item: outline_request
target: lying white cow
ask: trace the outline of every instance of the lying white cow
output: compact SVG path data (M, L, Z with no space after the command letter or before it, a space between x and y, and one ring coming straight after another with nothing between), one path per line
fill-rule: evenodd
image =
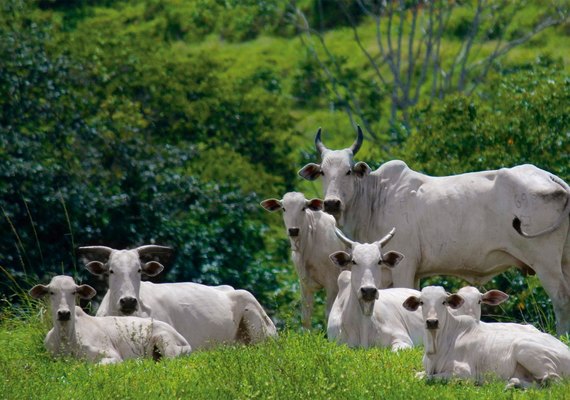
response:
M103 364L120 362L126 359L142 357L173 357L191 353L191 347L188 343L176 330L166 323L152 319L133 317L93 317L88 315L79 307L75 306L75 300L76 296L86 299L92 298L96 293L94 289L87 285L77 285L70 276L55 276L48 285L36 285L29 292L34 299L49 295L53 323L53 327L48 333L45 339L45 346L54 356L67 355L85 359Z
M143 317L150 317L166 322L176 329L190 344L194 350L210 347L217 344L238 342L252 343L277 334L275 326L253 295L246 290L235 290L229 286L213 287L195 283L170 283L156 284L149 282L141 282L141 275L155 276L165 268L156 260L170 255L171 249L167 247L149 245L130 250L116 250L102 246L80 247L78 252L87 269L96 276L108 275L109 288L97 312L98 317L112 315L118 316L131 315Z
M452 309L451 312L455 315L467 315L471 316L477 320L481 320L481 308L483 303L486 304L495 306L500 304L507 300L509 296L505 293L499 290L490 290L482 294L476 287L470 286L466 286L459 289L460 290L456 293L464 299L462 306L457 309Z
M448 310L460 308L464 301L460 295L447 293L442 287L430 286L423 288L419 296L411 296L402 304L406 309L415 313L421 305L425 328L424 339L425 351L423 361L426 377L447 379L453 376L461 378L475 379L480 384L489 373L494 373L509 382L507 387L526 387L535 383L545 384L552 380L570 376L570 351L567 346L551 335L517 324L499 324L480 322L470 316L455 316ZM507 332L505 326L509 326L511 334Z
M356 243L347 238L337 229L337 234L351 249L351 254L341 251L331 254L331 259L339 266L351 270L341 272L338 280L339 292L330 314L327 329L328 338L346 344L351 347L391 347L392 351L411 347L422 343L423 324L420 312L406 313L400 305L410 296L420 294L417 290L402 288L381 289L383 269L395 267L402 259L403 255L394 251L382 254L382 246L388 242L394 234L393 230L379 241L369 244Z
M478 321L481 319L481 304L486 304L495 306L500 304L507 300L509 296L505 293L499 290L492 289L482 294L477 288L470 286L465 286L458 290L457 294L463 298L464 302L458 309L450 309L450 312L454 315L464 315L471 316ZM505 323L497 322L493 324L495 328L505 328L508 334L516 335L517 330L512 330L512 323ZM538 332L538 329L529 324L520 324L521 329L526 329L534 332Z
M361 242L371 242L394 226L398 231L398 237L391 242L392 249L405 249L406 258L393 274L394 287L418 288L420 278L437 275L451 275L460 277L471 283L482 284L514 265L530 275L536 273L552 301L557 321L557 333L562 334L570 331L570 187L561 179L532 165L438 177L432 177L410 169L402 160L391 160L373 171L362 161L355 163L354 158L363 142L363 134L359 127L357 139L350 148L335 150L326 148L321 141L320 128L315 139L316 148L322 159L321 164L309 163L298 172L302 177L312 180L322 177L324 196L324 210L335 216L338 226L350 237ZM536 238L526 240L524 235Z
M322 200L317 199L307 200L302 193L292 192L285 194L282 200L268 199L261 202L262 207L271 212L283 210L283 218L290 241L292 252L292 258L300 281L302 304L302 324L304 328L310 329L314 300L314 295L317 290L324 288L326 293L326 315L327 319L338 292L337 280L340 271L332 262L329 256L333 252L345 249L346 245L335 235L335 219L329 214L322 212Z

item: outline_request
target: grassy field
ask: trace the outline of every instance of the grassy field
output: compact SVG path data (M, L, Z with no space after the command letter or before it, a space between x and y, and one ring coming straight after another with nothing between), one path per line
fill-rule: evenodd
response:
M210 351L196 352L190 356L156 363L151 360L132 360L117 365L99 366L72 359L52 359L43 347L43 339L49 326L36 315L22 319L4 318L0 325L0 399L186 399L248 399L253 398L276 399L491 399L566 399L570 388L570 380L544 389L504 391L504 383L496 380L480 387L469 382L428 382L415 380L415 373L422 369L422 349L416 349L395 354L383 349L356 350L328 342L321 332L301 333L288 330L280 332L280 338L255 346L226 346Z

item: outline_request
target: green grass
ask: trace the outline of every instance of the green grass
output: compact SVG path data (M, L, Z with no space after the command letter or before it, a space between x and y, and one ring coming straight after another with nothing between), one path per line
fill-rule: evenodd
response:
M209 351L197 352L187 357L166 360L156 363L151 360L131 360L118 365L98 366L74 359L52 359L43 347L43 338L49 326L35 315L22 320L7 316L0 324L0 399L154 399L158 398L173 399L183 398L202 399L246 399L253 398L276 399L455 399L539 399L563 399L570 388L570 380L548 388L504 392L504 382L493 381L481 387L469 382L428 383L414 379L415 373L421 370L422 349L416 349L395 354L385 349L356 350L328 342L322 333L281 332L279 338L254 346L225 346Z

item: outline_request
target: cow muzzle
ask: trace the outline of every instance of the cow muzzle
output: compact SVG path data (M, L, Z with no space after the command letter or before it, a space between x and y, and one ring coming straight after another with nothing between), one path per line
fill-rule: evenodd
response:
M370 302L375 300L378 299L378 290L376 287L370 286L366 286L368 287L361 287L360 289L361 299L364 301Z
M57 315L57 320L62 322L69 321L71 316L71 314L70 310L58 310Z
M126 315L129 315L133 313L137 310L137 299L133 297L124 297L119 300L120 312Z
M426 329L430 330L434 330L438 329L439 325L439 323L438 319L427 319L426 322Z
M332 198L328 199L325 199L324 204L324 211L328 213L333 215L337 215L340 214L342 207L342 203L340 199L336 198Z
M288 231L288 235L291 237L297 237L299 234L299 228L289 228Z

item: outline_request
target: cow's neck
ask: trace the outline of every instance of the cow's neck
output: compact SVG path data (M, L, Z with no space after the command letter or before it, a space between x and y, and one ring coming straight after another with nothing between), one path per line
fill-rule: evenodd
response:
M64 354L72 354L78 343L77 338L76 332L75 319L73 315L70 320L66 322L55 321L54 326L54 339L57 344L59 353Z
M369 174L364 177L355 180L354 191L354 195L350 201L345 206L344 214L341 222L343 231L352 239L362 242L372 242L379 239L375 236L380 229L376 226L384 219L377 215L381 210L380 205L384 203L385 191L382 189L380 176L376 174Z
M365 316L362 312L357 295L351 287L342 320L342 325L348 339L356 340L358 342L358 346L364 347L368 347L374 343L370 343L370 334L372 327L372 316Z

